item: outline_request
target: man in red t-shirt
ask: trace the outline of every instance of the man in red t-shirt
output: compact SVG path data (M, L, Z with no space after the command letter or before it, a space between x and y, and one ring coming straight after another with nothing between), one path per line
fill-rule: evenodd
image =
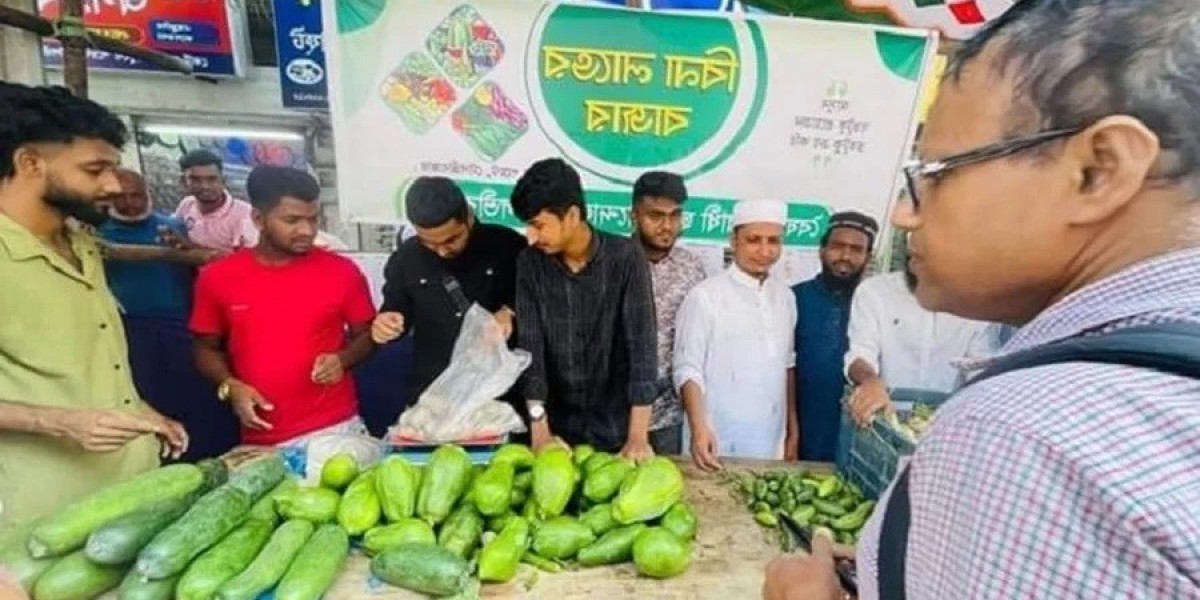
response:
M284 445L319 432L366 432L358 416L355 386L345 372L366 358L373 349L368 330L375 314L366 279L352 261L314 246L319 212L319 185L311 175L288 167L258 166L250 173L246 185L260 239L254 248L240 250L203 268L197 280L190 327L195 336L196 363L202 372L219 385L218 398L231 403L242 424L242 442L254 445Z

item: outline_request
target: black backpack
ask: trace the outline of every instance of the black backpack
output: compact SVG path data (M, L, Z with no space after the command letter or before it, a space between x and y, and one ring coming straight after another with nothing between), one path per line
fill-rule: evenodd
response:
M1158 371L1200 380L1200 325L1188 323L1168 324L1134 327L1103 334L1074 338L1017 353L1004 358L972 379L967 386L1013 371L1066 362L1084 362L1121 365ZM900 473L887 503L882 523L878 557L878 587L881 600L906 600L905 575L907 549L911 512L908 484L908 468Z

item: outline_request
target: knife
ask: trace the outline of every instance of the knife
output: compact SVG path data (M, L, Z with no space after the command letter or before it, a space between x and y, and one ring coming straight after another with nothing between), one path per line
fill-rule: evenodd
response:
M778 522L780 527L788 537L793 548L798 548L811 553L812 531L809 527L802 525L787 513L780 511L778 515ZM852 560L843 558L834 558L835 570L840 584L844 591L857 597L857 576L855 564Z

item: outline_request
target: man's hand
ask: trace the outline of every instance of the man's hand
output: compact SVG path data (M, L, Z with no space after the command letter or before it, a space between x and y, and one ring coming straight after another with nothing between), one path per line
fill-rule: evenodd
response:
M839 600L843 594L834 569L833 546L829 529L818 528L812 537L812 549L810 555L796 555L776 558L767 566L762 595L764 600Z
M165 246L179 250L191 250L200 249L201 247L193 242L185 235L167 226L160 226L157 231L159 244Z
M707 423L701 423L692 429L691 442L691 453L695 465L702 470L709 472L716 471L722 468L718 458L718 441L715 433Z
M530 434L531 447L535 453L546 447L554 446L556 445L565 449L570 450L570 446L563 440L552 433L546 421L542 420L543 421L531 423L529 428Z
M161 458L177 459L185 453L189 445L189 437L184 427L179 423L153 410L149 410L148 416L158 424L159 430L157 434L162 444Z
M855 389L850 398L849 405L852 418L859 427L867 425L878 412L886 410L892 410L890 396L882 378L876 377L866 381Z
M343 363L339 355L335 353L323 354L317 357L314 363L311 377L313 382L322 385L332 385L340 382L344 375L344 368Z
M274 427L259 415L258 411L272 411L273 407L259 392L252 387L239 381L230 381L230 403L242 425L248 428L266 431Z
M799 440L797 435L793 434L790 434L785 437L784 446L784 460L790 462L799 461Z
M139 412L118 410L68 409L54 410L47 424L47 428L52 435L66 439L86 451L99 453L116 451L135 438L147 434L160 434L160 424L149 416Z
M503 307L493 314L496 322L499 326L504 339L507 340L511 337L514 329L514 313L506 307Z
M624 445L620 452L620 456L635 463L635 464L644 462L654 457L655 453L647 438L629 438Z
M398 338L403 334L404 328L404 317L401 313L395 312L384 312L377 315L372 323L371 330L371 337L373 342L380 345L390 342Z

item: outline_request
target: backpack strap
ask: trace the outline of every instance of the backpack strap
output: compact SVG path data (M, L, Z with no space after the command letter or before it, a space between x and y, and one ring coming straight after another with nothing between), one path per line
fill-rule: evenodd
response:
M1083 362L1119 365L1160 371L1164 373L1200 380L1200 324L1186 323L1172 323L1128 328L1104 334L1073 338L1015 353L1000 360L971 379L967 386L1013 371L1069 362ZM906 600L905 574L909 531L911 524L911 510L909 490L909 470L906 466L899 475L888 500L882 522L877 564L877 582L880 600Z

